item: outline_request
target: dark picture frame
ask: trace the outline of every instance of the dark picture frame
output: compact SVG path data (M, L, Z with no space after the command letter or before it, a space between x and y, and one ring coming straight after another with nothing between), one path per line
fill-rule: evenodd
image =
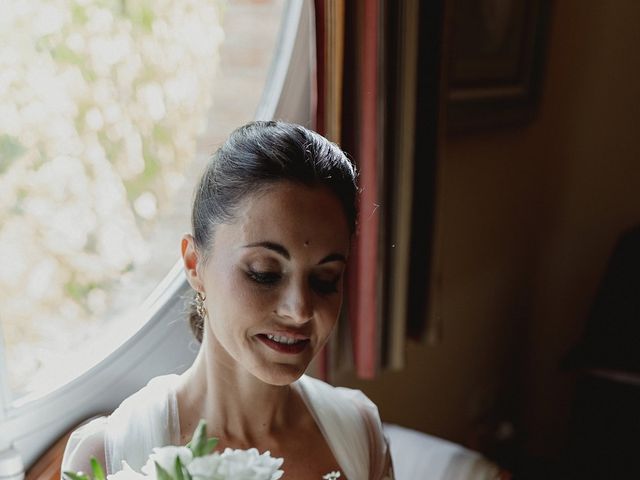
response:
M452 0L452 6L449 20L451 24L447 64L447 125L449 133L526 124L534 118L541 90L541 80L546 50L550 12L550 0Z

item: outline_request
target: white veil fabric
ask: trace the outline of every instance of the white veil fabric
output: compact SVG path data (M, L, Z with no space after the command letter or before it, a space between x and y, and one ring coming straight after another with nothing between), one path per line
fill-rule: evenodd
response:
M336 388L321 381L305 375L294 383L319 427L344 474L348 480L384 480L393 478L390 468L389 452L376 407L362 392L340 387ZM154 447L179 444L181 436L175 388L179 377L174 374L154 378L149 384L127 399L108 417L104 433L104 443L107 473L114 473L121 470L123 459L136 471L140 471Z

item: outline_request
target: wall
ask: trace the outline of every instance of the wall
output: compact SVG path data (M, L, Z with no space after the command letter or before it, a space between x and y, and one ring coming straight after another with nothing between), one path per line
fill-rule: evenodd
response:
M526 127L448 138L441 164L438 208L442 266L441 312L444 323L443 340L436 346L410 342L407 349L407 368L400 372L386 372L373 382L360 381L347 374L339 375L336 382L362 388L379 404L384 419L461 442L473 442L473 435L492 413L514 421L530 453L542 455L556 454L563 444L575 376L558 368L559 361L581 334L582 326L614 242L623 229L640 222L640 79L640 29L640 3L634 0L602 1L565 0L554 3L543 95L537 120Z

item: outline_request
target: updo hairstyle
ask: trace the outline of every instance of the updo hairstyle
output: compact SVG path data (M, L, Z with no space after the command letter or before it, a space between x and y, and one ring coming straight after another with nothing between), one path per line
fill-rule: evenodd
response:
M277 121L255 121L236 129L216 152L208 163L195 192L192 213L192 226L196 249L202 261L206 262L206 255L212 243L216 225L231 222L241 201L249 195L256 194L278 182L289 181L312 187L325 186L333 192L342 206L352 235L355 229L356 215L356 170L352 163L338 146L320 135L301 126ZM197 314L193 301L189 315L190 326L196 339L201 343L203 332L203 318Z

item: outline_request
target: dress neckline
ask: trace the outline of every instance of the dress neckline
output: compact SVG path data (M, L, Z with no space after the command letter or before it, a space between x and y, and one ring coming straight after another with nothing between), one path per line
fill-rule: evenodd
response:
M180 425L180 417L177 396L177 386L180 376L176 374L170 374L162 377L168 380L168 423L170 426L170 441L172 445L180 445L182 436ZM335 446L332 442L330 437L323 424L318 416L312 400L308 397L308 392L305 386L308 386L309 377L305 374L290 385L300 396L305 406L323 437L342 473L345 470L338 460L339 456L335 450Z

